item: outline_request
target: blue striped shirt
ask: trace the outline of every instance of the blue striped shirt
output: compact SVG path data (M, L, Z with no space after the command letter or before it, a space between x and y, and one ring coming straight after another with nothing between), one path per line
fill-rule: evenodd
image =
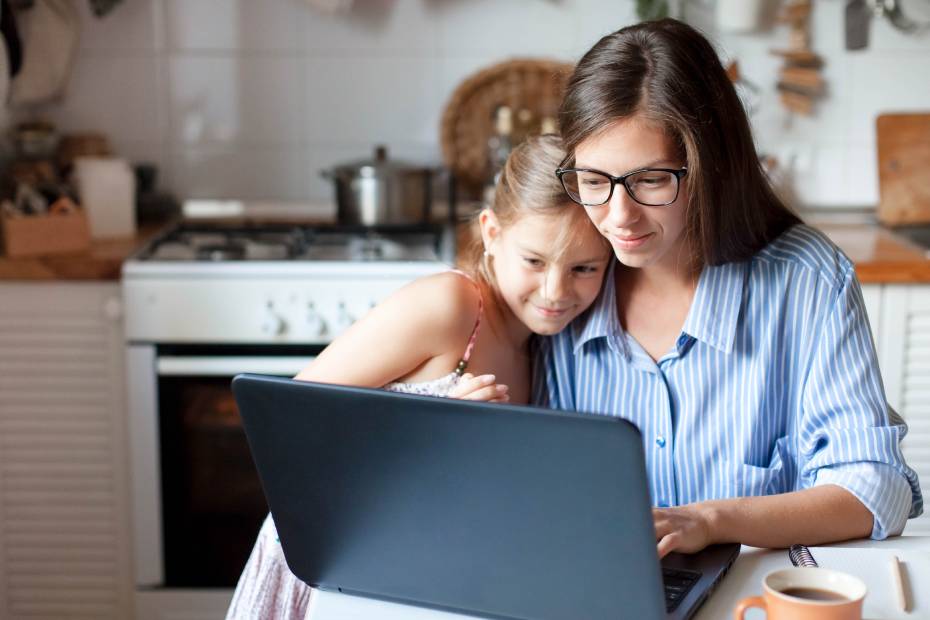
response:
M850 260L819 231L798 224L747 261L703 268L690 311L674 347L656 362L622 328L617 317L614 280L610 272L595 304L559 335L540 339L535 366L533 402L555 408L623 417L636 425L642 433L653 504L659 506L682 505L703 500L782 493L832 483L851 491L874 515L873 539L901 533L907 518L920 515L923 503L916 473L905 463L899 445L908 428L888 410L859 283Z

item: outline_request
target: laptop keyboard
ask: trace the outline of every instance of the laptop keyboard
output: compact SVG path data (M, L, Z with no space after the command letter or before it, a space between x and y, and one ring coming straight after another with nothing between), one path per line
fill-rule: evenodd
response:
M667 568L663 567L662 569L665 593L666 608L669 613L675 610L701 576L698 572Z

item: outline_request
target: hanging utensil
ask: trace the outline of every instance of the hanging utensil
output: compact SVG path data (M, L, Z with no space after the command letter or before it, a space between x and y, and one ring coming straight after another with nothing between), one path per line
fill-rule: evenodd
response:
M901 0L850 0L846 3L845 16L846 49L851 50L865 49L868 45L870 23L873 16L887 19L892 26L898 30L907 34L915 34L930 31L930 22L919 22L904 14Z
M845 44L847 50L855 50L864 49L868 46L869 38L869 28L873 12L872 7L868 4L866 0L849 0L846 5L845 10Z

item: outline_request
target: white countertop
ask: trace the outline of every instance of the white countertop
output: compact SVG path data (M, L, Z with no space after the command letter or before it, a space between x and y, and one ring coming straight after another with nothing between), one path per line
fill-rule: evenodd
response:
M930 536L900 536L883 541L863 540L840 543L823 548L812 548L813 557L818 560L818 550L822 549L819 560L820 565L857 574L865 580L870 592L866 598L864 620L880 620L930 618L930 588L925 587L930 581ZM722 620L732 618L733 609L741 598L761 594L761 578L770 571L792 566L786 550L762 549L744 546L734 565L717 590L696 614L695 620ZM315 591L307 620L359 620L375 618L382 620L473 620L474 617L356 597L331 592ZM886 576L882 570L885 565L878 556L886 556L893 553L898 555L908 571L909 588L912 596L912 611L907 614L877 606L892 599L890 573ZM857 559L876 568L871 577L861 572L849 558ZM842 566L831 566L827 558L842 555L847 559ZM746 616L747 620L761 620L765 614L759 610L751 610Z

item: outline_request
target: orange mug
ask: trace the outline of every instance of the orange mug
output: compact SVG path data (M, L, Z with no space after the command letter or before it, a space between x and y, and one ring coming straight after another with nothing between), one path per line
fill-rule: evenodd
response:
M765 609L767 620L861 620L863 603L867 590L865 583L858 578L848 574L825 568L799 567L773 571L763 578L763 596L746 597L739 602L734 612L734 620L743 620L746 611L753 607Z

